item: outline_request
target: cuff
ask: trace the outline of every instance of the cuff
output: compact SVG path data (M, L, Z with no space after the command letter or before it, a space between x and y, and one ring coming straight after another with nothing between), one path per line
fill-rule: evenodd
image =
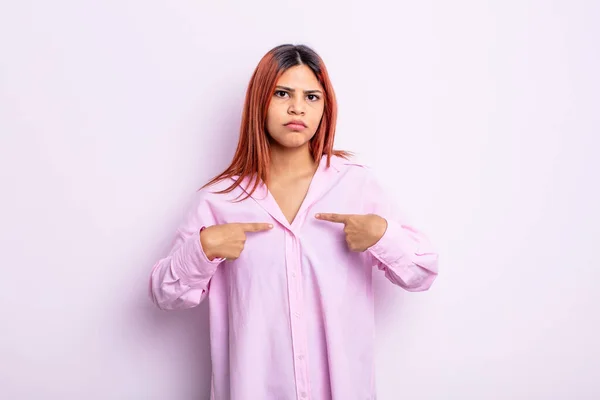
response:
M206 282L215 274L217 266L225 259L217 258L211 261L205 253L201 245L199 233L194 235L187 240L181 248L174 264L179 267L177 272L182 282L191 285Z
M414 242L403 228L402 225L395 221L387 219L387 228L384 234L379 241L367 249L373 256L386 265L394 265L398 260L416 253L416 249L414 247Z

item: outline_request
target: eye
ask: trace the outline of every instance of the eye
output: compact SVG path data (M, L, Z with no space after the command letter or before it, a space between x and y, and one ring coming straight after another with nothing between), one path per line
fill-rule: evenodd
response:
M278 90L274 92L275 96L281 98L286 98L284 97L288 95L288 93L286 91Z
M310 94L306 97L308 97L309 101L317 101L321 98L317 95L313 94Z

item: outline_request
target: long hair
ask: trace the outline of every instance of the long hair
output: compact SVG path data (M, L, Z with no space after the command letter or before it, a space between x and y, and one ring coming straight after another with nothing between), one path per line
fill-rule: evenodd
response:
M350 152L333 150L337 113L337 104L335 94L325 64L319 55L312 49L304 45L283 44L271 49L261 60L257 66L250 80L246 93L237 148L230 166L202 187L236 176L240 177L232 185L217 193L227 193L233 191L247 177L253 180L253 185L246 198L255 191L261 180L266 184L268 180L270 161L270 142L266 127L268 107L273 95L277 81L286 70L294 66L305 65L311 69L324 89L324 110L322 118L315 134L309 143L310 152L315 161L320 160L323 155L327 155L327 167L331 166L330 161L332 155L348 158Z

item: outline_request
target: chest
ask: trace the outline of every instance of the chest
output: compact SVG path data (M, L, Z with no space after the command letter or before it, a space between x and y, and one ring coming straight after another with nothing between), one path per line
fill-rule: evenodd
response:
M291 182L293 181L272 181L269 188L270 192L285 218L286 218L290 225L295 218L302 204L306 197L311 181L310 177Z
M281 201L281 214L270 197L265 199L260 197L229 205L221 211L217 206L214 210L215 214L225 217L223 222L246 221L274 223L274 228L268 231L248 234L243 251L238 259L226 262L226 268L222 268L225 288L235 303L235 308L244 309L258 301L272 302L272 298L286 298L290 285L302 284L306 287L316 287L328 293L339 293L340 287L345 291L348 285L358 285L358 289L348 289L351 293L363 287L369 278L372 265L367 263L369 254L349 251L342 225L316 219L313 215L319 212L335 212L345 214L363 214L358 195L340 186L313 202L309 202L309 216L298 210L304 193L300 192L295 196L285 192L285 200ZM291 228L285 227L274 219L269 220L268 215L281 215L290 218L298 211L296 224ZM293 197L297 202L289 203L289 197ZM336 296L336 302L346 295ZM272 193L273 199L277 195Z

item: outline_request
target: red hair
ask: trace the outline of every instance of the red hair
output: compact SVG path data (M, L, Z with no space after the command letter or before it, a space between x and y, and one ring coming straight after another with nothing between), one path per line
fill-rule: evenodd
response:
M268 180L270 161L270 143L266 125L268 107L274 93L277 81L286 70L296 65L306 65L311 69L324 89L324 112L317 131L309 143L311 155L315 161L321 159L323 155L327 155L327 168L332 155L348 158L350 152L333 150L337 116L337 104L334 90L324 63L320 56L306 45L279 45L269 51L261 60L257 66L250 80L246 93L237 148L230 166L202 187L205 187L228 178L239 177L232 185L217 193L227 193L232 191L241 184L244 178L248 177L254 181L252 189L248 193L248 197L255 191L262 179L265 184Z

